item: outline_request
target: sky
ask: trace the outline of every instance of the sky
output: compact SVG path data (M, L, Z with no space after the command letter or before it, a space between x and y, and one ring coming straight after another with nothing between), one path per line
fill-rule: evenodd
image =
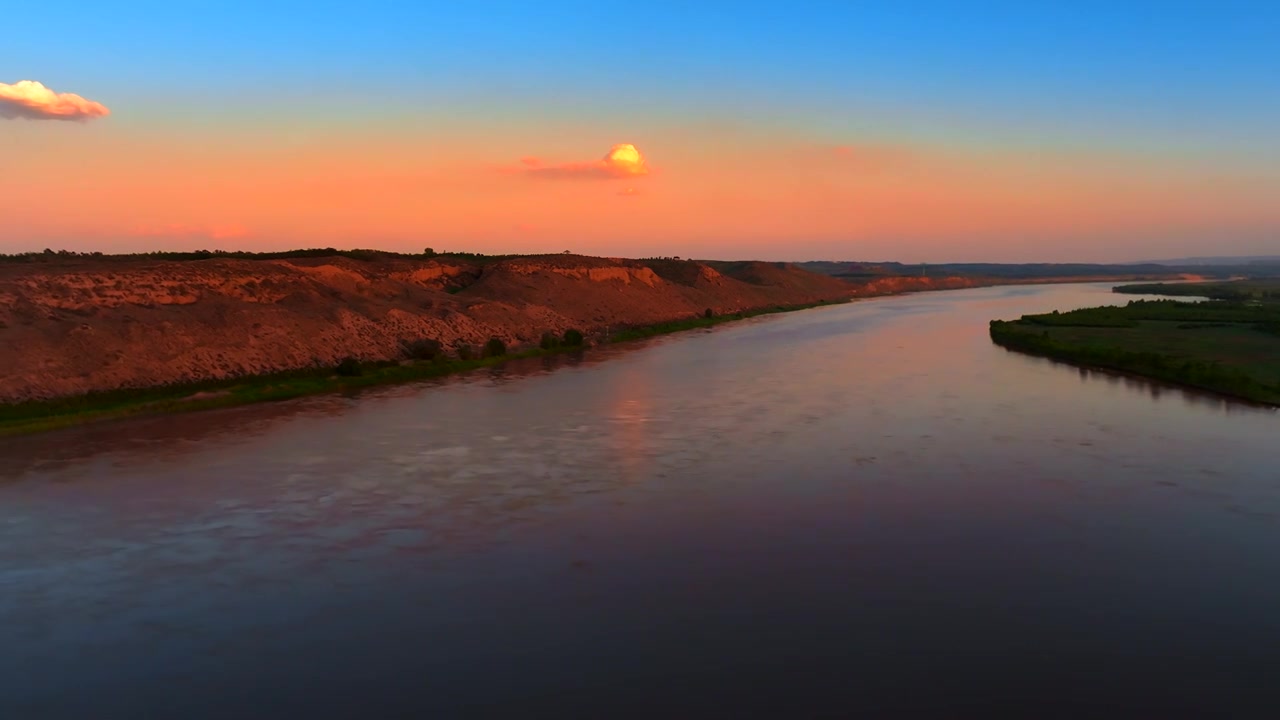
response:
M198 2L6 0L0 56L0 253L56 248L83 251L369 247L400 251L557 252L643 257L953 261L1126 261L1198 255L1280 254L1280 3L1270 1L1029 3L1023 2L539 2Z

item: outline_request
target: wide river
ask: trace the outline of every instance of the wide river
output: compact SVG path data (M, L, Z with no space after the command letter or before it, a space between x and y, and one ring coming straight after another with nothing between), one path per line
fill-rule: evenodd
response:
M122 422L0 442L0 719L91 718L809 717L846 714L951 716L1020 708L1036 717L1242 715L1280 697L1280 413L1013 354L989 342L988 319L1126 301L1103 284L992 288L884 298L758 319L555 360L537 360L442 382L208 413Z

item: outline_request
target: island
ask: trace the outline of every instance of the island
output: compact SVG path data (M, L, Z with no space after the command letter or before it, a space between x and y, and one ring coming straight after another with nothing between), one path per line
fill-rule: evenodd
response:
M1280 279L1249 279L1226 282L1129 285L1114 288L1115 292L1210 298L1199 302L1169 299L1131 301L1127 304L1024 316L1012 321L992 320L989 329L992 341L1004 348L1083 366L1121 372L1263 404L1280 405Z

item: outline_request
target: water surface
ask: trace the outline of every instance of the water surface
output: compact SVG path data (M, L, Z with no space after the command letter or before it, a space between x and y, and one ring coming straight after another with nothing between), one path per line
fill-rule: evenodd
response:
M1237 713L1275 703L1280 675L1280 417L1275 412L1011 353L990 343L987 320L1129 300L1097 285L992 288L886 298L763 318L572 358L528 362L443 382L224 411L107 424L0 443L0 718L275 717L797 717L847 713L952 715L1015 708L1039 715Z

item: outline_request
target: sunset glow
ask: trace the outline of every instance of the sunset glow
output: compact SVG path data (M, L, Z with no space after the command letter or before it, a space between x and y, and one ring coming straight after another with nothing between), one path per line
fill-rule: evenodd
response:
M635 146L631 144L618 144L613 147L605 159L605 165L614 173L621 176L645 175L649 172L644 158Z
M22 35L7 37L0 64L33 79L0 86L0 153L5 163L0 252L46 248L136 250L212 245L253 250L322 245L415 249L427 243L480 252L576 251L601 255L662 254L779 259L840 258L923 260L1131 260L1196 254L1206 246L1247 255L1280 247L1279 110L1262 89L1277 67L1245 22L1207 12L1171 19L1192 28L1196 55L1230 86L1177 75L1177 53L1153 43L1148 59L1121 50L1147 22L1141 12L1112 8L1105 21L1078 24L1030 11L988 30L992 39L982 52L905 14L832 8L763 21L743 15L734 34L714 52L695 41L716 24L700 16L669 27L641 13L648 41L671 57L651 67L550 26L539 42L512 32L520 16L496 26L459 5L447 23L408 9L356 19L311 8L300 15L278 8L260 23L231 23L252 7L233 1L191 48L175 49L125 41L131 27L158 37L183 26L177 15L96 13L56 19L65 46L104 46L41 65L45 42ZM958 10L935 8L938 28L966 21ZM903 54L873 40L883 35L919 52ZM53 14L32 7L31 26L53 23ZM351 44L340 58L327 54L335 37ZM442 31L451 24L468 29L467 41ZM537 12L512 9L534 27ZM422 67L455 68L439 77ZM1079 57L1079 68L1052 58Z

